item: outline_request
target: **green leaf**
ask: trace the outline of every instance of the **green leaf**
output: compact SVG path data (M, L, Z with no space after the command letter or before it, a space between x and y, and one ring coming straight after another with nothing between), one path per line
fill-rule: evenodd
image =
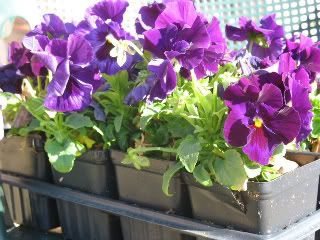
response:
M115 116L114 123L114 124L116 132L120 132L120 131L122 124L123 118L123 114L120 115L116 117Z
M188 172L192 173L198 161L199 155L200 150L201 152L201 145L198 139L197 139L191 135L189 135L181 142L177 150L177 154L181 162L184 166Z
M201 164L197 166L196 166L194 170L193 175L195 177L198 182L205 186L209 187L213 185L213 183L211 179L210 175L203 165Z
M163 177L162 187L162 191L168 196L172 196L174 194L170 194L169 191L170 184L171 180L177 172L179 172L184 166L181 162L177 162L176 164L170 166L164 174Z
M73 129L79 129L85 127L93 127L94 125L90 118L79 113L73 113L67 117L64 124L65 125Z
M29 98L24 104L24 105L29 112L36 118L40 121L50 120L48 119L50 119L46 112L46 110L43 104L43 99L39 98Z
M183 118L179 118L175 117L177 118L172 118L167 120L168 122L168 129L172 136L172 137L177 138L183 138L193 133L194 131L194 127L187 121Z
M38 120L34 118L33 118L31 122L28 126L24 128L20 128L18 132L18 134L22 136L26 136L31 133L31 132L36 131L40 128L40 124Z
M126 129L122 128L121 128L120 132L116 135L117 142L119 146L119 147L122 151L126 151L128 147L129 143L128 142L129 135L128 137L128 131Z
M241 156L236 150L229 150L224 153L224 159L216 159L214 165L215 172L216 174L216 178L219 183L228 187L229 187L234 190L245 190L248 179Z
M63 173L67 173L71 171L74 165L74 162L80 151L84 148L81 144L77 144L73 142L69 139L62 143L60 143L53 139L48 139L50 140L47 140L45 145L45 149L48 154L48 157L50 162L57 171Z
M150 166L150 160L146 157L138 155L134 152L134 149L130 148L129 150L128 148L128 153L123 160L122 163L125 164L129 165L130 164L134 165L135 168L139 170L143 169L141 168L146 168Z
M120 99L124 99L124 98L127 94L129 90L128 72L126 71L122 71L117 74L112 76L111 76L104 74L103 75L103 76L111 86L111 90L116 93L119 94L120 98Z

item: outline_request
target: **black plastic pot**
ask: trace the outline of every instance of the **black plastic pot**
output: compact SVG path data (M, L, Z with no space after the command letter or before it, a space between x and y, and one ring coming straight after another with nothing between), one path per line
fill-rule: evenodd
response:
M48 182L52 182L52 176L48 159L43 147L43 138L39 135L33 135L29 137L11 137L3 139L0 143L0 170L9 173L33 178ZM47 198L24 189L7 184L2 184L4 195L4 205L8 209L12 222L17 224L35 228L39 230L46 231L52 228L59 226L56 203L54 199Z
M229 227L248 232L267 235L278 232L317 210L317 200L320 171L320 160L318 160L299 168L276 179L274 181L261 183L253 182L248 182L248 191L239 192L235 192L217 184L210 188L206 188L195 182L191 175L184 175L190 192L194 218L225 227Z
M148 168L140 171L129 165L124 165L121 163L124 158L124 154L118 151L111 151L111 156L115 166L120 200L137 205L148 208L169 213L174 213L183 216L190 216L190 205L186 185L182 182L180 177L176 177L172 180L170 189L171 193L174 193L173 197L166 197L161 188L163 174L172 162L163 160L150 159L152 165ZM121 222L124 240L180 240L195 239L191 237L183 235L181 233L156 225L131 219L125 217L121 217Z
M113 166L109 158L109 153L102 151L90 151L77 158L73 169L69 174L61 174L54 170L53 169L54 180L56 184L78 190L111 198L117 198L116 181ZM59 215L64 237L65 239L78 240L121 240L122 238L120 221L118 217L105 213L101 211L64 201L58 200L58 207Z

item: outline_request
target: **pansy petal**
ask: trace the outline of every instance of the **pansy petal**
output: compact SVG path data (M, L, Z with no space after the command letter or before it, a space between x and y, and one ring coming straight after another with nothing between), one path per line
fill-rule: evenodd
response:
M292 59L291 53L284 53L280 55L279 60L279 69L278 71L280 74L285 73L289 73L296 69L296 63L293 58Z
M276 140L276 138L272 132L270 132L263 127L259 128L252 128L252 130L250 134L249 133L248 141L247 145L243 147L244 154L245 153L246 153L250 160L260 163L262 165L266 165L268 164L274 150L281 142Z
M192 48L207 48L210 46L211 40L209 35L207 29L206 25L202 22L200 17L197 17L194 22L191 28L186 28L179 32L178 36L177 37L177 41L185 40L186 41L190 43L192 43Z
M286 107L281 110L282 111L277 112L275 116L267 123L266 123L268 128L271 129L272 132L276 134L279 139L285 144L288 144L294 140L297 136L300 130L301 123L299 115L297 111L296 111L291 107Z
M225 122L224 129L224 136L228 143L233 146L236 147L240 147L246 145L247 141L247 138L250 132L250 130L248 127L248 119L246 116L246 105L244 104L239 104L233 106Z
M140 34L141 34L145 31L155 27L155 22L158 17L162 12L165 8L165 4L161 3L154 2L154 3L147 5L149 6L144 6L140 9L139 14L140 16L137 21L141 27L141 31L137 31L139 35Z
M244 29L235 27L234 26L226 25L225 32L226 30L226 36L229 40L236 41L245 41L247 38L247 33Z
M283 101L283 96L281 91L279 88L272 84L265 84L262 88L258 98L257 102L266 104L267 105L276 109L278 109L282 108L284 104Z
M43 33L47 35L47 34L51 35L54 38L60 38L67 34L67 30L66 30L64 22L56 15L54 14L45 14L43 17L44 21L45 22L41 24Z
M109 20L116 21L114 22L122 23L123 19L123 16L126 10L126 9L129 5L127 1L125 0L102 0L94 5L94 6L88 9L87 12L90 15L98 16L100 18L104 21Z
M53 78L49 84L48 87L48 93L52 93L54 95L58 96L62 96L64 93L70 77L69 60L63 60L65 61L61 62L57 68L56 72L54 73Z
M79 80L75 79L71 79L68 84L62 96L57 96L52 92L48 92L48 93L45 99L44 106L51 110L59 112L64 112L81 111L91 103L92 99L92 86Z
M164 11L160 14L155 23L155 27L158 28L164 28L173 23L175 24L179 24L181 27L185 27L186 25L190 27L192 26L197 17L197 13L193 2L189 0L180 0L176 1L171 1L166 4L166 7Z
M88 41L83 37L78 35L73 35L73 34L69 36L68 41L68 56L70 56L70 60L75 64L80 65L85 65L89 64L93 57L93 50Z

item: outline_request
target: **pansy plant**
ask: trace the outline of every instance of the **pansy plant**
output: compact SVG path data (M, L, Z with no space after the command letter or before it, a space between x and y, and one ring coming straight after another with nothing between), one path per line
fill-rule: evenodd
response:
M86 10L85 19L78 24L65 23L55 14L44 14L43 22L25 36L23 44L13 43L10 49L11 64L0 68L0 87L4 92L0 96L7 101L9 96L16 100L13 104L0 103L0 110L23 106L34 118L29 125L18 130L19 134L25 135L32 131L44 131L47 137L45 149L54 168L62 172L70 172L77 156L92 148L117 148L128 153L123 163L133 165L138 169L149 166L148 154L160 154L178 160L164 173L163 190L168 196L170 179L179 171L191 173L197 181L206 186L210 186L217 182L234 190L245 190L248 180L269 181L282 174L274 166L279 164L274 162L284 156L286 145L293 144L299 148L312 132L312 137L319 138L319 96L309 99L319 66L320 51L317 44L303 35L286 40L283 27L277 24L274 14L263 17L258 24L242 16L238 27L226 25L226 37L230 40L247 42L246 48L239 51L229 51L217 18L208 19L197 11L193 1L185 0L157 2L141 7L136 23L137 40L122 27L124 14L129 4L124 0L102 0ZM9 111L4 111L5 118L10 119ZM3 122L0 118L0 129Z

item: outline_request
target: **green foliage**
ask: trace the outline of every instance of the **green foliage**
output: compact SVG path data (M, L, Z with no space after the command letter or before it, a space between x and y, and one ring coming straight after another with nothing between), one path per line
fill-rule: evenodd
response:
M312 137L317 139L318 138L320 137L320 94L314 98L312 102L313 106L313 111L314 115L312 125L313 129L312 133Z
M241 155L237 151L232 149L233 150L227 150L223 155L223 159L217 159L215 162L214 167L216 175L216 180L221 184L231 188L231 189L236 190L246 190L246 184L248 180L248 178L245 170L243 161Z
M26 135L33 131L41 131L46 133L47 139L45 146L45 149L48 154L49 160L53 166L57 171L65 173L72 170L76 157L80 156L85 150L92 148L97 141L93 139L100 139L104 137L104 131L98 127L98 123L95 123L85 112L77 113L72 113L68 115L61 113L50 111L44 107L42 98L32 98L22 103L23 105L35 118L27 128L23 128L19 130L19 134Z
M169 193L169 188L171 179L173 178L176 173L180 171L184 167L182 163L181 162L177 162L176 164L171 165L165 173L164 172L163 178L162 189L164 193L168 196L172 196L173 195Z
M64 125L73 129L80 129L85 127L89 127L90 128L94 126L93 123L90 118L79 113L73 113L67 117L66 118Z
M103 108L108 117L106 124L103 128L105 145L112 146L121 150L126 151L129 146L134 142L133 136L135 136L139 131L136 126L136 122L138 117L138 107L129 106L124 103L125 98L131 90L133 86L133 82L129 81L128 74L125 70L115 75L111 76L107 75L103 75L110 87L108 91L102 92L98 92L94 94L94 98Z
M193 172L199 158L199 153L201 150L201 145L198 139L190 135L189 135L181 142L177 150L177 154L179 158L179 159L187 171L191 173Z
M193 174L193 175L198 182L207 187L209 187L213 185L213 183L210 174L207 170L203 164L199 164L199 165L195 167Z
M84 147L82 144L76 143L68 139L61 143L53 139L48 139L50 140L47 140L45 145L45 149L48 154L48 157L50 162L56 170L62 173L66 173L71 171L74 165L74 160L75 162L76 157L80 155L81 151L83 151Z

